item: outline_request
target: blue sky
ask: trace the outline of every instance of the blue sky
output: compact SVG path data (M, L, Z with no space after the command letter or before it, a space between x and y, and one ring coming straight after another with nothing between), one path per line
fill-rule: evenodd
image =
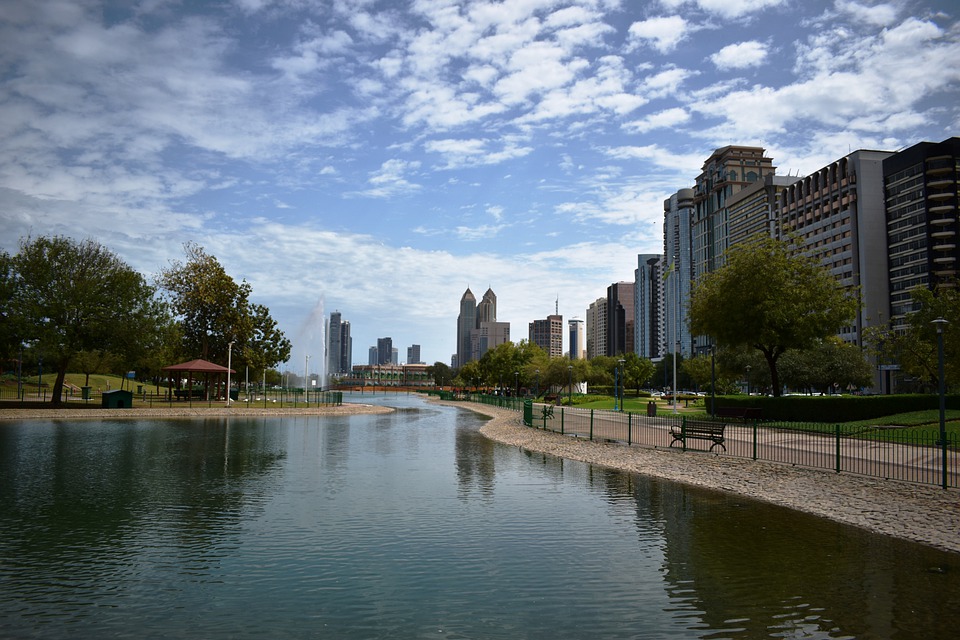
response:
M292 367L317 351L316 316L338 309L352 325L355 363L363 363L378 337L391 336L404 360L407 345L421 343L423 360L450 362L460 296L468 286L479 296L489 286L498 294L498 319L510 321L515 341L527 337L527 323L553 312L556 300L565 319L578 316L614 281L632 280L638 254L662 252L662 201L679 188L690 187L711 150L730 144L763 145L782 174L810 172L858 148L895 150L923 140L938 141L960 132L960 10L953 1L619 0L509 0L505 2L434 0L247 0L189 1L5 0L0 24L0 246L13 253L21 237L54 234L95 238L149 277L183 255L183 242L197 241L235 277L252 283L255 302L266 304L294 344Z

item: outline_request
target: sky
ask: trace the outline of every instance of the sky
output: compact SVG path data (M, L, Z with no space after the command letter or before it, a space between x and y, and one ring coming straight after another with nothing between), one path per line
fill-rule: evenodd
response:
M662 253L663 200L692 185L711 151L729 144L763 146L781 174L804 175L858 149L895 150L960 134L960 9L954 0L648 0L210 0L4 0L0 17L0 248L14 254L22 238L56 234L98 241L149 279L184 256L183 243L196 242L236 279L251 283L253 302L266 305L294 346L291 365L319 356L322 319L337 309L352 326L354 364L366 364L368 348L389 335L403 362L409 345L420 344L422 360L448 362L455 351L458 302L468 286L478 298L490 286L498 296L498 321L510 321L513 340L526 339L528 322L559 310L565 320L578 316L614 282L633 280L639 254Z

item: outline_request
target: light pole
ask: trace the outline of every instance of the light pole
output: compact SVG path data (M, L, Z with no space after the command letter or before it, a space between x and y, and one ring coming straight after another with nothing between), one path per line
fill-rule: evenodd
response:
M228 344L228 358L227 377L226 400L226 404L228 408L230 406L231 398L230 392L231 390L231 380L232 358L232 347L235 341L230 341Z
M305 401L307 405L309 404L308 399L308 381L309 383L308 362L310 357L308 353L305 357L305 378L304 383Z
M711 415L715 415L715 409L716 411L715 402L716 394L715 383L716 379L715 374L715 345L710 345L711 361Z
M620 411L624 410L624 400L625 374L624 367L625 359L619 359L618 361L620 372Z
M568 365L568 406L572 406L572 369L573 369L572 365Z
M940 439L942 462L942 486L945 491L948 486L947 440L945 425L945 390L944 367L944 351L943 336L944 326L949 323L946 319L939 317L931 322L936 326L938 349L938 376L939 398L939 423Z

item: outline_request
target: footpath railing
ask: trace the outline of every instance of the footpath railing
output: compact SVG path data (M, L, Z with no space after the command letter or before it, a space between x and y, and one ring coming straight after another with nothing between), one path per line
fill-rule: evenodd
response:
M522 413L524 425L569 436L632 446L700 451L729 456L864 475L953 488L960 487L960 458L957 439L941 442L939 430L921 430L878 427L868 428L850 428L839 425L690 418L676 414L647 415L625 412L572 408L496 396L471 395L463 399L502 407ZM705 427L718 426L723 447L714 446L715 441L704 435Z
M343 402L343 392L330 390L269 389L265 391L252 391L248 394L234 392L231 404L235 406L257 407L280 406L291 408L314 406L340 406ZM184 392L171 394L167 389L161 387L159 392L155 391L155 387L140 385L140 389L130 392L132 401L134 407L207 407L222 406L226 403L224 397L207 396L205 392L200 391L193 393ZM24 389L19 395L16 389L0 389L0 407L15 407L28 404L35 407L39 403L49 403L51 397L49 389L43 388L39 390L34 386L31 390ZM100 408L103 403L103 391L91 389L85 393L81 393L65 390L62 398L65 405L69 407L83 407Z

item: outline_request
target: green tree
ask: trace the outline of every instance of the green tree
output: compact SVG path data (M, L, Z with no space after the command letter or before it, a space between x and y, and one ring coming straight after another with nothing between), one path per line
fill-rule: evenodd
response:
M637 354L632 352L623 355L624 362L623 366L624 382L624 387L630 387L635 389L635 395L639 396L640 389L650 381L656 371L655 365L648 359L642 358Z
M124 358L141 352L143 341L156 332L164 317L164 309L143 277L106 248L91 239L79 242L64 237L54 236L21 241L19 253L11 261L16 275L10 310L16 317L12 324L23 328L22 339L39 343L39 349L53 364L57 376L52 391L52 402L60 405L65 375L74 357L80 352L102 350Z
M174 313L179 321L182 338L183 357L198 356L204 359L226 363L228 359L229 343L234 342L235 367L250 363L258 372L290 359L290 343L277 328L266 307L249 302L252 288L248 282L236 283L219 262L194 243L188 243L184 245L187 262L174 261L157 275L157 283L166 293Z
M720 348L753 347L762 353L770 373L773 395L778 396L782 393L777 361L789 349L803 349L836 332L853 318L859 303L818 263L812 259L792 253L787 243L764 236L731 248L724 266L704 276L694 287L689 308L691 329L694 334L709 336Z

